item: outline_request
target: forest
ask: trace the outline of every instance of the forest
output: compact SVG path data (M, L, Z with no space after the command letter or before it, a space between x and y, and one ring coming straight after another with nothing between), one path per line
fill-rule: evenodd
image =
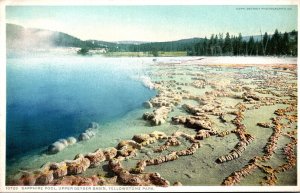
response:
M297 31L287 32L282 33L277 30L272 34L265 33L260 35L247 37L243 37L241 33L237 36L231 35L227 32L225 35L221 33L217 34L212 34L209 39L207 38L195 38L166 42L154 42L138 44L119 44L101 45L107 48L109 52L151 52L154 56L158 56L158 52L163 52L186 51L187 55L192 56L297 56L297 42L298 36ZM101 46L94 42L93 46L97 47Z
M231 36L228 32L223 39L223 34L215 35L211 35L210 39L204 38L204 40L196 44L192 49L188 50L188 55L195 55L216 56L220 56L224 55L229 56L243 56L247 55L252 56L258 55L261 56L265 56L274 55L279 56L283 55L290 56L297 56L297 33L296 31L281 33L276 30L273 35L269 35L266 33L262 35L255 40L252 35L248 40L243 40L242 33L237 36Z

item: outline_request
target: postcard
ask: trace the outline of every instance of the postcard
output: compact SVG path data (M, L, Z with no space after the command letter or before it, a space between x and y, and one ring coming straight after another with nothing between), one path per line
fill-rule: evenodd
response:
M6 0L0 2L1 55L0 164L0 192L141 192L172 191L176 192L197 191L299 191L298 140L297 128L298 118L298 17L299 1L272 1L230 2L222 1L128 1L83 1L69 2L61 0L54 1Z

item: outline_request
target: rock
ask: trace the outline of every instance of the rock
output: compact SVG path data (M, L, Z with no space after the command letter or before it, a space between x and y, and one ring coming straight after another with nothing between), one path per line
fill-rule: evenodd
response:
M78 139L79 141L83 141L88 140L90 139L89 135L86 133L81 133Z
M244 134L243 132L239 135L241 136L243 136L239 138L244 138L244 140L239 141L236 146L235 146L233 150L231 150L229 154L225 155L224 155L220 157L216 160L217 163L221 163L233 160L239 158L246 149L247 145L248 145L255 139L249 134ZM243 137L244 135L246 137Z
M127 160L127 158L136 156L137 155L136 150L136 149L130 146L124 146L117 151L117 155L123 157Z
M153 106L151 102L147 101L143 103L143 105L144 107L150 109L148 108L153 108Z
M53 175L53 171L50 170L46 171L40 172L42 173L38 176L40 177L37 177L35 185L45 185L51 183L54 178Z
M152 125L160 125L164 123L165 123L169 113L171 112L171 108L166 106L162 106L160 107L152 112L152 113L147 112L143 114L143 119L148 120L149 120Z
M79 154L75 156L74 160L65 162L67 166L68 175L75 175L79 174L83 172L90 166L90 162L89 159L85 158L82 154Z
M174 182L173 186L182 186L182 183L178 181Z
M130 146L136 149L141 149L141 145L138 143L132 140L123 140L120 142L119 143L117 146L117 149L120 149L125 146Z
M144 120L152 120L150 119L154 118L154 114L149 112L145 112L142 117Z
M49 166L49 170L52 170L53 172L53 176L55 179L58 178L62 177L67 175L67 166L65 162L60 162L62 163L51 163Z
M96 129L100 128L100 125L99 124L95 122L91 122L90 124L89 122L88 128Z
M114 159L112 158L116 157L117 153L117 149L112 147L113 148L108 148L103 151L104 154L106 158L106 160Z
M223 137L230 134L232 132L227 130L225 131L219 132L218 135L219 137Z
M261 100L259 99L261 98L253 93L249 92L244 92L242 95L242 99L243 97L244 101L249 101L253 100L257 101Z
M86 130L85 132L89 137L90 138L91 138L96 135L95 134L94 132L90 130Z
M276 110L275 110L274 114L278 115L276 116L281 116L285 115L286 111L285 109L278 109Z
M196 138L193 136L180 131L176 131L176 132L172 134L172 136L177 137L182 137L187 140L191 143L198 143L199 141L194 139Z
M106 160L106 157L101 149L100 149L96 150L96 151L92 153L88 153L88 154L84 156L85 158L89 159L90 163L90 167L95 167L99 165L102 161Z
M171 136L173 137L168 137L167 141L164 143L165 144L158 147L159 148L154 149L154 152L161 152L167 149L171 146L178 146L182 143L177 139L177 136Z
M181 150L175 153L179 156L182 156L191 155L195 153L197 149L201 147L201 144L199 142L196 142L192 143L190 147L186 149L182 150Z
M147 151L145 154L150 157L152 154L150 151Z
M226 114L222 113L219 115L219 119L222 120L220 121L224 123L228 121L225 119L225 115Z
M207 130L199 130L195 136L195 139L202 140L209 137L210 135L209 131Z
M63 144L64 144L65 147L68 146L68 141L65 139L60 139L57 141Z
M71 145L75 144L77 142L76 138L72 137L68 137L67 140L68 144Z
M205 88L206 85L206 81L204 80L197 80L193 82L192 85L193 86L197 88Z
M154 186L152 185L158 186L162 186L164 187L169 186L169 182L161 177L158 173L145 173L133 174L123 168L119 160L115 159L109 161L109 166L114 173L118 176L118 180L121 184L125 185L134 186Z
M148 135L150 135L150 137L153 137L158 140L162 139L166 139L167 137L167 135L163 132L158 131L154 131Z
M179 155L178 157L177 152L172 152L172 153L158 157L151 159L143 160L146 162L146 166L153 165L158 165L165 162L172 161L173 161L179 158Z
M195 107L191 105L187 104L183 104L182 107L184 109L189 113L196 115L196 114L200 113L204 113L204 110L203 109L199 107Z
M23 185L30 186L34 186L36 182L36 175L32 173L27 172L23 174L18 181L18 185L20 185L25 186Z
M194 139L194 137L179 131L174 133L168 137L164 132L155 131L150 134L143 134L137 137L142 143L150 139L155 141L161 139L167 139L164 144L167 146L173 146L180 145L179 137L182 137L190 141L191 146L186 149L178 151L174 151L166 155L164 155L154 158L150 158L138 161L137 165L130 172L124 169L120 163L120 161L126 160L130 156L135 155L137 149L141 149L142 145L133 140L123 140L117 145L118 150L115 148L109 148L104 150L98 149L94 153L89 153L84 156L81 153L75 156L74 160L66 160L60 163L47 163L39 171L27 172L21 177L17 183L19 185L99 185L109 184L128 185L139 185L146 186L150 185L163 186L168 186L169 182L164 179L157 173L144 173L145 166L156 165L166 162L175 160L182 156L194 154L196 150L200 147L200 142ZM105 161L105 160L109 161L109 166L116 175L115 178L107 179L100 177L95 178L93 177L69 176L80 174L88 169L86 168L98 166L100 162ZM150 156L152 150L143 152ZM287 152L291 150L286 149ZM56 142L62 145L62 143Z
M59 142L55 142L49 146L48 147L48 153L53 154L57 153L61 151L65 148L65 145L63 143Z
M186 123L186 117L184 116L176 116L178 117L173 117L171 118L174 123L179 124L181 123L182 124Z
M140 134L138 135L134 135L132 139L133 140L137 142L137 143L141 143L149 139L151 137L147 134Z
M230 186L240 182L241 180L241 178L243 178L252 173L257 167L258 166L254 163L250 163L248 164L241 169L241 170L233 172L230 176L226 177L222 183L222 185Z
M73 137L69 137L66 139L60 139L52 144L48 146L48 153L53 154L57 153L61 151L66 147L69 145L71 145L75 144L77 140Z
M172 117L172 121L178 124L178 123L183 124L188 127L191 128L193 128L197 130L203 129L207 130L211 130L212 128L212 124L208 117L204 116L200 115L202 116L185 116L187 117L182 116Z
M136 155L136 151L137 149L141 149L142 145L132 140L124 140L120 142L117 147L118 151L117 150L117 155L120 156L127 158L128 157L134 157Z
M192 177L191 175L186 173L185 175L189 178L193 178Z
M155 142L157 140L152 134L152 137L150 133L150 135L146 134L141 134L139 135L134 135L133 140L137 142L143 146L145 146Z

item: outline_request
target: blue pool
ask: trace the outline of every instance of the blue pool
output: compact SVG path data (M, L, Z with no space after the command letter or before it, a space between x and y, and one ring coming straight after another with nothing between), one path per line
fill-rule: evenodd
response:
M95 121L101 123L114 120L132 110L138 108L142 108L142 103L155 95L156 92L147 88L135 77L147 75L147 71L146 64L152 59L140 58L112 58L69 56L63 57L39 56L19 57L8 57L7 62L7 143L6 147L8 160L15 157L50 144L58 139L77 134L85 130L89 122Z

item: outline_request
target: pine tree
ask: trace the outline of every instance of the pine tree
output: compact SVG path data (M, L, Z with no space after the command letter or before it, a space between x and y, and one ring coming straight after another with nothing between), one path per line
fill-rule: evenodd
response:
M253 36L251 36L248 42L248 47L247 45L248 50L247 48L248 52L248 55L253 55L253 52L255 48L255 45Z
M297 31L294 30L290 33L289 38L290 36L289 46L291 54L291 55L296 56L297 56L297 46L298 48L297 44L298 46L297 40L298 42L298 35Z
M286 55L288 55L290 53L289 50L289 36L287 32L285 32L282 37L280 43L280 48L281 54Z
M219 33L219 39L218 44L220 47L220 54L222 57L223 53L223 46L224 42L223 37L223 33Z
M207 56L208 54L208 41L206 36L203 43L203 55Z
M238 51L237 52L238 54L236 55L241 55L242 53L241 54L242 50L242 45L243 47L242 39L242 35L240 32L237 40L237 47Z
M271 55L279 55L279 46L280 36L278 30L276 29L271 39L270 43L271 51Z
M231 41L229 33L227 31L226 36L224 41L223 52L227 55L228 55L232 53Z
M214 35L212 34L210 39L209 42L210 55L213 56L214 56L214 50L215 52L214 45Z
M262 42L262 51L264 56L269 54L268 49L269 37L266 31L265 33L261 42Z

